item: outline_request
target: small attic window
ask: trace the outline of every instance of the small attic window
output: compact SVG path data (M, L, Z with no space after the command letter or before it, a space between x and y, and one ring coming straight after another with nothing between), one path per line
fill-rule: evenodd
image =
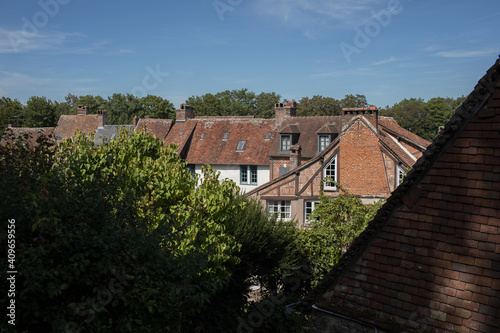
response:
M271 136L271 133L270 132L266 134L265 140L269 140Z
M239 141L237 146L237 150L244 150L246 145L246 141L242 141L244 140L240 141Z
M203 134L201 134L200 140L204 140L205 134L204 132Z
M229 133L224 133L223 138L222 140L225 141L228 139Z
M184 131L185 130L180 130L179 135L182 135Z

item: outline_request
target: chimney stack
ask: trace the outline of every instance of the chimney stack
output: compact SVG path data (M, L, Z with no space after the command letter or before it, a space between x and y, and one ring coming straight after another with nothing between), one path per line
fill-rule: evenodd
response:
M103 110L99 110L97 111L98 119L98 127L105 127L103 126L107 125L107 112Z
M369 106L371 107L346 108L342 108L343 116L342 126L343 126L349 122L352 117L354 117L358 115L362 115L373 123L378 132L378 111L377 107L373 106Z
M139 118L136 116L138 115L134 116L133 121L133 129L136 129L139 122Z
M186 120L193 119L194 117L194 111L192 106L188 105L181 104L179 109L176 110L176 122L180 122L182 123L186 121Z
M300 166L301 162L301 149L300 145L293 145L289 148L290 152L290 170L292 170Z
M87 106L79 105L77 107L77 115L88 115L89 113L89 111Z
M276 103L275 106L275 118L277 123L280 124L286 119L291 117L295 117L296 115L296 111L297 105L295 101L289 101L285 103Z

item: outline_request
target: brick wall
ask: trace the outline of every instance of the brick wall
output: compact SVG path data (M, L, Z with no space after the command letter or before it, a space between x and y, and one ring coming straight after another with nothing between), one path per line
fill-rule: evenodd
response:
M357 317L367 316L376 321L383 327L389 327L393 324L401 324L410 332L497 332L500 326L500 92L498 88L485 108L471 120L449 148L448 147L420 183L412 188L403 198L399 209L351 268L336 285L335 289L324 294L322 300L332 307L343 309L356 309Z

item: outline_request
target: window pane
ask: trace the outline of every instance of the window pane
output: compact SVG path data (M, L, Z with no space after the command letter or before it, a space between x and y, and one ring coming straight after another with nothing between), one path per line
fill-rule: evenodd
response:
M336 155L332 160L324 169L324 178L329 178L334 181L336 181ZM335 189L335 185L333 182L329 181L325 181L325 185L324 183L325 188Z
M251 166L250 169L250 180L251 184L257 184L258 180L257 175L257 166Z
M244 184L248 183L248 175L247 166L240 166L240 183Z
M289 149L291 145L291 135L282 135L281 138L281 151L289 151Z

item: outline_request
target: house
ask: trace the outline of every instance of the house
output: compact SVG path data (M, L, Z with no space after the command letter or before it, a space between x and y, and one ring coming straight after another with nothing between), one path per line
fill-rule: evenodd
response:
M326 178L336 181L365 202L371 202L388 197L400 182L407 169L411 168L430 143L401 127L391 118L379 117L376 107L344 109L342 116L296 117L297 104L293 101L275 104L275 119L255 118L251 116L195 116L193 108L188 105L182 105L176 111L176 120L133 117L133 125L108 125L106 110L90 115L87 106L78 105L78 115L62 115L53 133L57 141L73 137L77 131L95 135L95 144L100 145L114 138L121 129L143 131L163 141L165 145L176 144L180 156L187 161L188 166L193 173L202 174L202 166L207 164L220 173L220 178L233 180L246 195L261 199L270 213L276 213L284 220L298 219L299 225L305 225L319 198L320 188L324 186L325 195L337 196L339 191L334 182L324 182Z
M376 107L343 109L343 116L295 117L294 107L282 117L277 116L282 106L278 105L276 114L277 132L269 154L270 159L271 181L249 191L247 195L258 198L266 203L268 211L276 214L283 219L288 220L295 218L301 226L307 224L314 207L318 203L321 189L329 196L337 196L340 190L335 183L339 183L351 193L361 198L365 204L387 198L399 184L407 169L410 169L425 150L429 142L400 127L392 118L379 117Z
M30 145L35 145L37 140L40 136L44 136L48 137L52 135L55 127L23 128L25 127L15 127L9 124L2 138L1 137L0 145L4 145L8 142L12 142L13 139L20 137L25 137Z
M107 123L107 116L106 111L100 111L96 114L89 114L88 106L78 105L77 108L77 115L61 115L53 133L56 140L58 142L65 139L73 137L77 131L87 134L95 134L99 128L103 128Z
M309 332L500 332L500 58L486 73L443 130L369 224L365 231L359 236L339 262L312 293L294 307L310 314Z

